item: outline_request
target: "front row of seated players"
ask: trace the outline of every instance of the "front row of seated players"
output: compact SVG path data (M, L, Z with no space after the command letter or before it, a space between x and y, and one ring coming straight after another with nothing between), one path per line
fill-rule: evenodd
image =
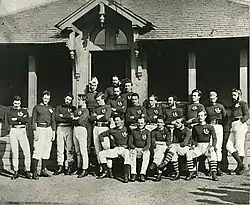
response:
M166 154L165 158L160 165L156 166L158 169L158 175L156 180L160 182L161 174L162 170L167 166L168 162L172 161L175 173L175 175L172 180L176 180L180 179L179 169L178 164L178 155L182 156L186 155L187 166L189 173L185 180L190 180L196 176L196 168L194 165L194 159L202 155L204 155L208 158L211 168L212 179L215 181L218 181L217 174L217 167L216 146L217 140L214 128L212 125L207 124L205 120L206 118L206 111L203 110L198 112L198 124L192 128L192 134L188 127L184 127L184 118L175 120L175 128L173 132L173 140ZM153 168L151 165L151 169Z
M161 181L161 176L163 171L168 163L172 160L175 174L172 180L176 180L180 179L178 160L179 156L186 156L187 162L187 166L189 173L185 180L190 180L196 176L196 169L194 165L194 159L204 154L208 159L211 166L212 179L218 182L217 174L216 149L216 135L213 127L205 122L206 116L206 111L198 111L198 117L199 123L193 127L192 132L189 128L185 127L185 121L183 117L176 120L175 123L175 127L173 131L173 140L171 144L171 135L169 130L164 126L164 122L162 117L157 118L157 128L150 133L145 127L145 118L138 118L137 128L132 130L129 135L125 126L124 128L122 117L118 116L115 117L115 123L116 127L100 135L100 139L104 149L99 155L104 172L97 178L112 177L112 158L116 158L121 155L124 159L124 182L127 183L129 174L129 163L131 166L131 176L130 181L134 182L137 176L136 169L136 158L142 158L142 162L140 174L138 178L140 182L144 182L147 169L149 164L150 156L150 147L152 146L154 153L154 159L150 169L157 169L158 174L155 181ZM111 150L108 144L104 144L104 138L106 137L110 140Z

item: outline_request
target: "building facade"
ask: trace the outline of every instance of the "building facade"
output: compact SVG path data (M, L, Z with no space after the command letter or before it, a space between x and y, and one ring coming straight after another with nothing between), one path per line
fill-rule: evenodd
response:
M174 93L182 101L187 101L189 93L195 88L201 89L204 94L202 102L207 103L209 89L214 89L218 91L222 103L227 107L231 105L231 89L235 87L241 88L243 92L243 99L249 102L249 12L249 4L245 1L221 0L157 0L142 0L138 1L130 0L61 0L17 13L0 17L0 91L1 95L0 104L11 105L13 95L22 95L23 103L30 111L37 104L44 89L50 90L52 94L52 106L61 103L66 92L73 91L75 97L79 93L83 93L92 75L97 76L100 82L99 89L104 90L110 83L111 74L116 74L122 78L128 77L133 81L134 89L141 97L141 101L145 100L150 92L158 95L160 100L165 100L169 94Z

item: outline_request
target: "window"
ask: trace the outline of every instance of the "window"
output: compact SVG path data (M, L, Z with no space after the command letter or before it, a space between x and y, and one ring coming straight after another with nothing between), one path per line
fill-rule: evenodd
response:
M105 45L106 35L106 31L107 30L103 29L100 31L99 32L96 36L94 42L95 45Z
M127 38L123 31L122 31L119 29L117 29L116 32L116 45L127 45L128 43Z

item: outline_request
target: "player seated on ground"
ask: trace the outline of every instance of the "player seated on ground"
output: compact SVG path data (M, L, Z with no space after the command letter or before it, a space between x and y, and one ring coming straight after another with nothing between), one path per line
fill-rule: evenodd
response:
M99 157L101 165L103 169L103 171L99 177L97 178L100 179L107 177L113 178L112 169L112 159L117 157L120 156L124 158L124 183L128 183L128 179L130 167L130 157L128 147L128 134L127 129L124 125L124 120L122 116L117 114L114 118L115 128L112 128L109 130L100 134L99 137L100 137L100 141L104 149L104 150L99 153ZM109 138L111 149L105 142L105 138Z
M145 123L145 118L138 118L137 121L137 128L131 131L131 133L129 136L130 159L131 161L131 179L130 179L133 183L136 179L137 171L136 172L137 164L137 158L142 158L142 162L140 174L139 179L140 182L145 182L145 177L147 169L149 164L150 156L150 151L149 151L151 144L151 138L150 133L151 132L146 129L145 130L146 121Z
M164 160L165 153L171 143L171 135L169 129L165 127L164 118L160 116L159 116L157 120L157 128L152 131L151 134L151 139L154 155L154 157L152 165L150 167L151 170L154 170L156 167L157 169L157 173L158 173L156 180L155 178L155 181L161 181L162 170L157 168L159 166L162 162L163 158Z
M170 180L176 180L180 179L179 168L178 161L178 157L181 156L185 156L189 149L190 149L191 133L190 129L184 126L185 124L185 119L182 117L178 119L174 122L175 127L173 131L173 140L168 152L167 151L166 157L163 162L159 165L158 169L163 170L167 165L170 160L171 162L172 160L175 173L175 176Z
M217 172L217 165L216 148L216 144L217 140L215 131L213 126L209 124L207 124L205 120L207 115L205 110L198 112L198 124L194 126L192 130L192 134L193 144L192 149L189 150L186 155L187 157L187 166L189 173L189 174L186 178L186 180L191 180L195 175L195 169L193 161L193 159L198 157L202 155L205 155L210 163L211 167L211 172L213 181L218 181Z

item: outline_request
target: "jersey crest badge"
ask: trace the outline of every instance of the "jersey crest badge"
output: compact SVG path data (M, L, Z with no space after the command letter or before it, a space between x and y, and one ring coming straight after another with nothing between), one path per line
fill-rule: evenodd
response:
M137 114L141 115L142 113L142 112L139 108L137 111Z
M163 134L162 136L165 140L166 138L166 134Z
M49 108L49 112L52 113L53 113L53 109Z
M154 112L157 116L159 113L160 112L156 109L154 109Z
M221 113L221 109L219 108L215 108L215 112L218 114Z
M70 108L66 111L68 111L68 113L72 113L72 109Z
M143 134L142 137L143 140L146 140L147 137L146 134Z
M241 104L237 103L235 105L236 108L240 107L240 105Z
M78 116L82 115L82 111L80 109L78 112Z
M104 114L106 113L106 109L104 108L100 111Z
M178 117L178 113L175 111L172 113L173 117Z
M16 114L20 117L24 116L23 115L23 112L21 111Z
M121 106L123 105L121 101L118 101L117 105L118 103L118 106L122 107Z
M208 128L204 128L203 131L203 133L207 135L208 133L209 135L209 131Z
M127 132L123 132L121 133L124 138L126 138L128 134Z
M194 111L198 109L197 106L192 106L191 110L192 109Z

